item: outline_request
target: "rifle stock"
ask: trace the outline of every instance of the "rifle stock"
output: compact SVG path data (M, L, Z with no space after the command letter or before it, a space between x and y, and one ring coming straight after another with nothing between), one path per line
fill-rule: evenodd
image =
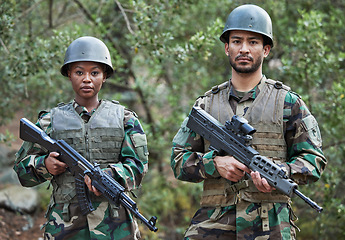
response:
M193 107L186 126L210 142L210 150L214 150L218 152L224 152L228 155L232 156L252 170L259 172L261 176L267 180L269 184L287 196L291 197L294 193L301 198L308 204L318 212L322 212L323 209L310 199L297 190L298 186L294 181L288 178L284 170L279 166L266 157L262 156L254 149L250 146L252 138L252 134L256 131L253 127L248 124L247 120L238 116L234 116L230 122L228 121L223 125L204 110L198 107Z
M78 200L82 213L85 215L94 210L91 203L88 190L84 182L84 177L86 173L91 179L93 184L99 192L100 192L112 203L116 205L122 204L126 208L137 218L141 220L150 230L155 232L159 229L155 226L157 218L155 215L148 221L139 211L135 202L125 194L125 188L121 185L113 178L101 170L98 164L92 164L70 146L63 140L55 140L49 137L44 131L28 120L23 117L20 121L20 137L22 140L39 144L50 152L59 152L59 159L68 165L68 169L75 178L75 186Z

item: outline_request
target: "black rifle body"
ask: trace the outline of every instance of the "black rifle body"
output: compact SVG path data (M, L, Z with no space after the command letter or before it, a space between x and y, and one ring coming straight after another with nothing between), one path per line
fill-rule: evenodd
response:
M193 107L188 119L187 127L210 142L210 150L214 150L220 153L225 152L226 154L234 157L253 171L259 172L261 176L267 180L269 184L287 196L291 197L294 193L302 199L313 208L319 212L322 212L322 207L318 206L317 204L297 190L298 185L286 175L285 171L279 166L266 157L262 156L254 149L250 146L252 137L251 134L253 134L256 130L250 126L246 120L235 115L230 122L228 121L223 125L204 110L198 107Z
M139 211L135 202L125 194L125 188L121 185L113 178L106 173L102 171L98 164L92 164L70 146L63 140L55 140L49 137L44 131L28 120L23 117L20 121L20 138L25 141L37 143L46 149L50 152L58 152L60 156L57 158L68 165L68 169L75 178L75 184L77 197L82 213L85 215L94 210L89 197L89 193L86 185L84 182L84 177L86 173L92 180L92 185L96 187L96 189L112 203L116 205L122 204L127 209L137 218L141 220L150 230L155 232L158 230L155 226L157 218L154 216L148 221Z

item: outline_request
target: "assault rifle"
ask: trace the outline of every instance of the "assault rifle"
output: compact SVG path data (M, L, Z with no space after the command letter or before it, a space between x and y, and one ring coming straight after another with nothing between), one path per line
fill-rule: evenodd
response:
M210 150L214 150L220 153L224 152L228 155L235 157L239 161L244 164L253 171L259 172L261 176L267 180L269 184L284 194L290 197L294 193L301 198L314 209L320 213L323 209L310 199L303 194L297 189L298 185L293 180L289 179L283 169L269 159L261 155L254 149L250 146L252 139L252 135L257 131L250 125L249 125L247 120L241 117L235 116L232 117L231 121L226 121L225 125L223 125L209 114L205 111L198 107L193 107L188 119L187 127L201 136L210 142Z
M101 170L99 164L92 164L70 146L63 140L55 140L51 138L41 129L25 118L20 119L20 138L25 141L37 143L51 152L57 152L61 155L57 158L68 165L68 169L75 178L75 186L77 197L82 213L85 215L94 210L89 197L89 193L86 185L84 182L84 175L86 174L92 179L92 185L96 187L96 189L112 203L116 205L122 204L127 209L137 218L141 220L150 230L155 232L158 230L155 226L157 218L155 215L148 221L139 211L135 202L125 194L125 188L109 175Z

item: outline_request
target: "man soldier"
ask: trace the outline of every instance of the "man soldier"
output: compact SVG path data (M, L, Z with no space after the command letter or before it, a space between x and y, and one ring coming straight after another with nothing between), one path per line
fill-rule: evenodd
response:
M194 105L200 107L210 114L223 124L231 119L234 114L243 117L258 131L253 135L253 146L260 154L269 158L285 170L288 176L299 184L307 184L318 180L325 167L327 162L321 149L322 142L318 125L315 119L299 96L291 91L289 87L280 82L266 78L262 72L263 59L268 56L273 45L272 25L270 17L265 10L255 5L248 4L237 7L229 15L220 39L225 45L225 53L229 60L232 71L231 79L213 88L197 99ZM290 205L291 199L270 186L266 179L262 178L258 172L253 172L232 156L223 156L207 147L211 144L186 126L188 117L182 124L173 141L171 164L176 178L183 181L196 182L203 182L203 191L201 199L201 207L192 218L191 223L185 234L185 239L202 239L207 240L224 239L295 239L295 226L293 222L295 218Z

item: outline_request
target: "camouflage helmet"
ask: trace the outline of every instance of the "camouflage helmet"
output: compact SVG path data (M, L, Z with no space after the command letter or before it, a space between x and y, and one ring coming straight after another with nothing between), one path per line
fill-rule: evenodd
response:
M65 54L64 63L60 70L61 74L67 77L68 75L68 64L75 62L86 61L90 61L105 64L106 68L106 78L108 78L115 72L112 66L110 54L108 49L106 45L100 40L94 37L85 36L77 39L72 42L67 49Z
M253 32L261 34L267 38L269 46L273 47L273 40L272 25L271 18L265 10L258 6L250 4L246 4L238 7L233 10L229 15L222 33L219 39L224 43L228 43L228 39L229 31L234 30L241 30Z

